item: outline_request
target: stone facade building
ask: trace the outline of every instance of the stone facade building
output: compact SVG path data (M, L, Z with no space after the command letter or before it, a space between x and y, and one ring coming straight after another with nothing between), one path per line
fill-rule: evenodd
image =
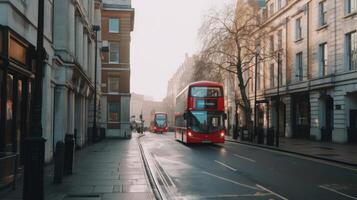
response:
M45 140L45 162L50 162L53 158L56 142L64 140L66 135L74 136L77 147L82 147L88 140L88 132L90 104L94 95L94 64L95 42L92 24L100 25L100 12L101 0L45 0L44 19L44 47L47 54L44 69L42 99L42 136ZM36 75L35 57L37 37L38 1L6 1L0 1L0 139L0 152L20 153L20 165L23 165L24 153L24 140L30 135L31 110L31 102L36 100L37 96L33 96L34 82ZM5 163L0 170L0 183L8 171L11 164ZM100 67L100 60L97 65Z
M103 109L102 116L106 130L106 135L112 137L128 137L131 135L130 126L130 42L131 38L130 34L133 30L134 26L134 10L131 6L131 0L103 0L102 17L102 47L109 50L102 53L102 80L101 88L102 94L101 101L101 105Z
M54 122L53 130L47 130L54 133L53 144L59 141L63 141L67 133L75 136L76 146L81 147L91 138L87 131L91 121L90 116L93 116L93 99L95 94L94 89L95 53L99 54L99 48L95 49L95 34L91 27L94 25L101 25L100 15L101 2L88 0L54 0L53 35L54 39L53 43L54 49L53 67L52 71L47 72L50 79L47 80L48 94L45 98L47 98L48 105L45 119ZM97 80L100 80L100 71L98 69ZM98 59L97 67L100 67L100 59Z
M257 83L257 100L267 100L268 104L258 104L257 109L258 126L276 128L278 113L276 107L278 91L278 85L281 102L279 107L280 135L288 137L308 138L316 140L332 141L337 143L356 142L357 134L357 0L318 0L314 1L304 0L267 0L265 7L261 9L261 18L265 27L270 27L271 32L261 43L263 53L270 51L280 55L280 61L277 57L257 63L257 70L258 78L252 81L249 93L253 106L254 92L254 83Z

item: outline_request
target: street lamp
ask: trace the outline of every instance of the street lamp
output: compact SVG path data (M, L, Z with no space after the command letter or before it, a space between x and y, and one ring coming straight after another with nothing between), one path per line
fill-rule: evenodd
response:
M260 48L260 46L259 41L256 45L255 60L255 70L254 87L254 119L253 124L254 122L253 128L253 132L255 137L257 134L257 130L256 132L257 126L257 121L256 123L257 117L257 81L258 73L257 75L258 64L258 60ZM252 136L251 141L253 141L253 137Z
M92 139L96 139L97 135L97 51L98 35L98 31L100 31L100 26L98 25L92 25L92 29L95 33L95 61L94 78L94 117L93 126L93 130L92 130L94 138Z
M277 83L278 81L277 88L277 103L276 107L277 111L277 125L276 138L276 147L279 147L279 139L280 133L279 135L280 123L280 91L280 73L281 58L280 49L278 52L278 56L277 73Z
M44 0L38 0L38 14L37 37L36 62L36 67L35 78L33 84L34 85L32 94L33 96L31 103L31 124L29 137L25 139L24 173L23 190L23 196L22 194L24 200L44 200L44 166L45 144L45 140L42 136L42 125L41 121L42 117L42 104L43 74L44 62L47 56L43 43L44 37Z

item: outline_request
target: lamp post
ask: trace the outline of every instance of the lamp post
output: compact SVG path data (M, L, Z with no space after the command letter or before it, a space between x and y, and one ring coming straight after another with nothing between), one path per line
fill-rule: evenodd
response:
M93 128L92 133L93 131L94 138L92 139L96 140L97 134L97 51L98 35L98 31L100 31L100 26L98 25L92 25L92 29L95 33L95 54L94 79L94 115Z
M255 75L254 82L254 119L253 124L254 122L253 128L254 132L253 130L254 136L257 134L256 128L257 129L257 97L257 81L258 73L257 75L258 64L258 60L260 48L260 45L258 41L256 45L255 60L255 72L254 77ZM253 138L250 139L253 141Z
M257 117L257 76L258 60L258 52L256 52L255 57L255 73L254 77L255 75L254 82L255 82L254 85L254 122L253 120L254 124L253 127L254 127L253 131L254 133L254 137L256 136L257 132L257 121L256 123ZM252 140L253 142L253 137Z
M276 142L276 147L279 147L279 139L280 133L279 135L280 127L280 95L279 91L280 87L280 72L281 58L280 51L278 51L278 58L277 73L277 83L278 81L277 88L277 103L276 107L277 113L277 125L276 138L275 144Z
M33 82L34 87L33 88L31 106L31 119L30 132L29 137L25 139L24 170L23 193L23 200L44 200L44 166L45 144L45 140L42 136L42 125L41 121L42 117L42 105L43 73L44 61L47 56L47 54L43 46L44 32L44 0L38 0L38 14L37 37L36 62L36 67L35 78Z

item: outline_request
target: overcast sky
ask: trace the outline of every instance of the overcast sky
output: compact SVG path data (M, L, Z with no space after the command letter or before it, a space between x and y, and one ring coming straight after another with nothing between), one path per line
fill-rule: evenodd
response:
M198 50L199 44L197 35L204 16L210 8L223 6L224 2L230 2L234 0L132 0L132 7L135 8L135 19L134 30L132 34L131 53L131 92L152 96L156 100L162 100L166 95L167 83L176 70L184 60L185 53L191 55Z

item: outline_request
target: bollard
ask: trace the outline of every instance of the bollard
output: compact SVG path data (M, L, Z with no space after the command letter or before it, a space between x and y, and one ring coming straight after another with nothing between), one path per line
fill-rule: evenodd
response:
M58 141L56 144L55 158L54 175L54 182L55 184L59 184L62 183L62 179L64 170L64 161L65 145L62 141Z
M259 127L255 130L257 131L258 143L259 144L264 144L264 129L260 127Z
M71 175L72 173L73 168L74 152L74 138L72 134L66 134L65 139L65 154L64 159L65 157L64 166L64 175Z
M267 144L267 145L272 146L274 145L274 130L273 128L269 128L267 131L267 142L266 140Z

